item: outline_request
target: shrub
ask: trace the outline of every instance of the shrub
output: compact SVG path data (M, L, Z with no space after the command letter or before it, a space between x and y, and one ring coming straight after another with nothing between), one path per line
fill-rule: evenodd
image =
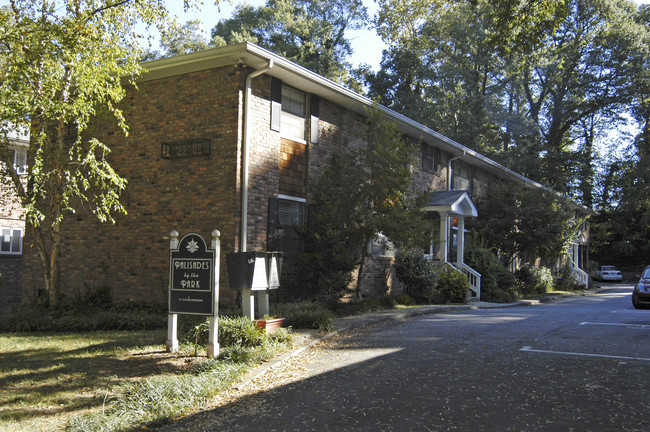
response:
M554 289L562 291L578 291L586 289L583 285L579 284L575 277L571 268L569 265L564 265L560 270L559 277L555 281Z
M417 303L430 303L435 296L436 278L436 272L432 263L425 258L421 251L415 250L400 250L396 256L395 270L398 278L404 285L405 292Z
M167 316L158 305L120 306L114 306L106 310L95 308L63 308L49 309L37 302L36 303L20 305L0 316L0 331L17 332L30 332L34 331L47 332L80 331L109 330L141 330L165 328L167 324Z
M481 247L471 247L466 250L465 257L467 264L481 274L481 300L490 302L503 303L512 302L518 297L515 277L498 258L491 250Z
M219 318L218 331L219 344L225 346L252 347L261 346L265 340L265 334L256 327L255 323L248 318L239 316L241 317L225 317Z
M285 318L285 326L304 329L317 329L323 331L330 331L334 328L332 322L334 318L334 314L322 304L314 301L300 301L302 302L284 303L272 306L271 310L272 316L280 316Z
M525 295L530 294L543 294L553 289L553 277L550 270L545 267L526 264L515 272L515 276L517 280L518 288L521 293Z
M470 289L470 285L466 276L458 271L450 269L447 269L438 275L438 290L442 298L444 303L465 303L468 293Z
M402 294L394 298L397 304L399 304L407 306L414 304L414 302L410 295L406 294Z

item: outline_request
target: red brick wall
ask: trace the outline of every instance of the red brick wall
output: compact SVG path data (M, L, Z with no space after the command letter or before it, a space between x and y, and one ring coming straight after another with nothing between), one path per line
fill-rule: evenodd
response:
M131 131L126 139L114 126L99 127L99 135L113 150L109 160L117 172L129 182L121 198L128 215L117 215L115 224L99 224L94 216L85 212L69 218L63 228L64 237L61 258L61 288L64 293L72 294L88 286L109 285L116 301L144 301L165 302L167 298L169 247L169 232L175 228L182 235L191 231L201 233L209 242L211 230L218 229L222 234L222 255L236 248L238 227L237 221L239 204L237 175L240 164L239 148L241 115L240 104L241 97L240 72L232 66L139 83L140 92L128 89L124 112ZM191 138L205 138L211 141L211 156L171 160L161 158L161 143ZM33 295L42 284L39 265L34 254L25 255L24 289L25 295ZM222 279L225 280L225 265L222 265ZM223 292L226 297L233 293Z
M21 300L21 294L20 290L22 271L22 257L18 255L16 256L5 255L0 257L0 311L10 308L12 306L19 304Z

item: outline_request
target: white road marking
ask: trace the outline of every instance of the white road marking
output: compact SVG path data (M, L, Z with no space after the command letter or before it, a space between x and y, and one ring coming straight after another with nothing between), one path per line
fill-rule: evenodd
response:
M623 356L606 355L598 354L585 353L565 352L558 351L540 350L532 349L532 346L525 346L519 350L522 351L540 353L556 354L565 355L575 356L594 357L616 359L627 360L650 361L650 358L631 357Z
M631 328L644 329L650 329L650 325L633 324L617 323L609 323L587 322L583 322L579 324L582 325L589 325L610 326L615 326Z
M629 309L630 310L625 309L627 310L614 310L610 312L615 314L618 313L623 313L640 314L644 314L648 315L648 312L643 310Z

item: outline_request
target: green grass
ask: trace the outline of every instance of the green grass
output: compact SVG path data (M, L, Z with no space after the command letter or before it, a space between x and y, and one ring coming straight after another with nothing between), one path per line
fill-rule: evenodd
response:
M81 431L108 430L113 431L130 430L137 426L164 424L170 418L196 409L207 403L211 397L228 386L257 364L274 356L290 344L290 338L285 331L254 348L225 347L219 360L193 356L194 346L183 346L180 353L173 354L164 352L165 330L149 330L145 331L109 331L82 333L0 334L0 431L26 430L33 431L74 430Z
M71 416L101 407L103 392L126 379L135 379L169 370L163 363L147 364L145 359L129 354L135 352L150 352L161 349L161 345L154 346L167 338L163 331L148 331L126 332L105 332L57 334L0 334L0 430L59 430Z

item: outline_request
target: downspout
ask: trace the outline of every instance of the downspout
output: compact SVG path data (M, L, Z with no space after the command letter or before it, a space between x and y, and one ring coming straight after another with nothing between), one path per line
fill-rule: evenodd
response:
M240 245L239 252L247 252L247 229L248 199L249 169L249 148L250 130L251 126L249 121L250 113L250 100L252 92L252 79L265 73L273 67L273 59L269 59L268 65L249 74L246 79L245 109L244 114L243 124L244 133L242 154L243 152L243 169L241 181L241 200Z
M450 191L452 190L452 162L460 159L466 155L466 151L463 151L463 153L455 157L449 159L448 162L447 182L448 188L447 190Z

